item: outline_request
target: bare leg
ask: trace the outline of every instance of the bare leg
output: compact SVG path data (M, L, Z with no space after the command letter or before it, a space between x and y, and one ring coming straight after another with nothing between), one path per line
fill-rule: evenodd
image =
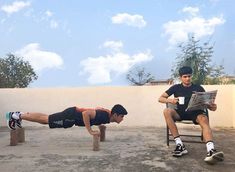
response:
M170 108L166 108L163 113L164 113L165 120L174 138L180 135L179 134L179 133L176 125L174 120L179 120L180 118L176 111L175 110Z
M21 119L24 120L28 121L35 122L42 124L48 124L48 116L47 114L39 113L32 112L28 112L26 113L22 113L21 115Z
M198 122L202 129L204 141L206 142L214 140L213 139L212 132L210 127L208 117L204 115L199 115L198 114L197 119L196 121Z

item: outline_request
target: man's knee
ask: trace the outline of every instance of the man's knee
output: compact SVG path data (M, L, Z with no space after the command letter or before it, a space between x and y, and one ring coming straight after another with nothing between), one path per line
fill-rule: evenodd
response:
M205 115L198 115L197 118L197 122L202 125L209 125L209 120L207 116Z
M171 109L167 108L166 107L163 111L163 114L166 115L171 113Z
M73 120L69 119L65 119L63 124L63 128L69 128L75 125L75 120L71 119Z
M163 113L165 117L165 118L169 118L169 117L173 118L174 114L174 110L170 108L165 108L163 112Z

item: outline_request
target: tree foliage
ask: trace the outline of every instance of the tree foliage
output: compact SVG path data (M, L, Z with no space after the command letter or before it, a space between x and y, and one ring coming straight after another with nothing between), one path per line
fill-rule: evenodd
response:
M30 83L37 79L38 77L31 66L28 61L24 61L23 59L12 54L8 54L6 58L0 58L0 88L23 88L27 87Z
M224 67L221 65L217 66L215 65L212 69L211 67L210 74L206 79L204 83L205 84L211 85L220 84L227 84L230 82L225 83L223 80L223 79L222 75L223 77L225 73L224 72Z
M145 69L146 68L141 68L138 67L134 68L135 69L129 71L126 77L128 81L129 80L132 84L139 86L141 86L153 80L154 80L154 76L150 75L152 74L146 72Z
M195 40L194 36L190 36L188 42L179 45L180 51L176 58L177 62L172 70L173 75L172 73L173 78L177 78L178 76L178 70L183 66L190 66L193 70L193 75L192 82L198 84L219 84L220 80L218 78L222 76L225 73L223 72L224 68L222 65L218 66L214 65L211 65L211 58L213 54L213 45L210 45L209 41L206 42L201 45L199 40Z

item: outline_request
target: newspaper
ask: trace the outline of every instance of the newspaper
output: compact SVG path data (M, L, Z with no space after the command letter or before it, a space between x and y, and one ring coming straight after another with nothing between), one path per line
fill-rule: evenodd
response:
M186 111L201 110L203 110L207 108L208 104L210 104L214 103L217 93L217 90L212 90L214 91L202 92L194 92L191 97L187 108Z

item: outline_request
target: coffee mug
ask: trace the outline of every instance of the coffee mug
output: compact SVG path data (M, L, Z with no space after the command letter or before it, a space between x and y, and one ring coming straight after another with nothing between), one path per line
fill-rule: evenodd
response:
M179 104L182 105L184 104L185 98L186 97L178 97L179 101Z

